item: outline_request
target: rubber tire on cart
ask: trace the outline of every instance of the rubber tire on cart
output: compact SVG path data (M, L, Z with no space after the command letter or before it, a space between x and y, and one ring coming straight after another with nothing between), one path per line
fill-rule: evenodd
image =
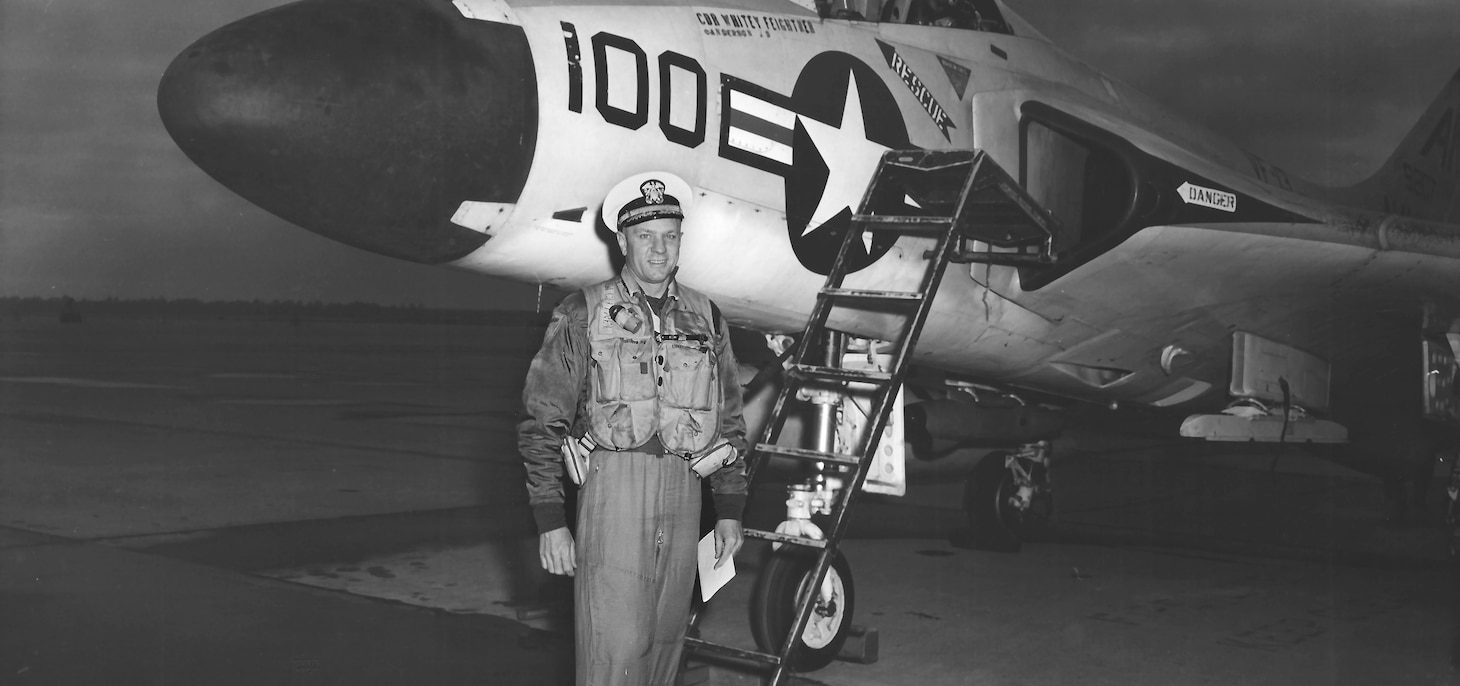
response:
M784 549L769 552L752 592L750 613L752 634L760 651L778 654L795 619L797 604L816 562L816 552ZM849 565L839 551L833 559L827 573L835 588L830 607L814 610L793 657L790 667L793 672L808 672L823 668L836 658L849 636L855 603L855 589Z

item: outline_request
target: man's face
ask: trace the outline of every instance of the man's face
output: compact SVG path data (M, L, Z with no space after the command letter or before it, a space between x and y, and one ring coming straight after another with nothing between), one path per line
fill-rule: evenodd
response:
M679 256L681 232L679 218L661 218L647 221L630 227L618 233L618 241L626 261L626 267L642 284L661 284L667 281L677 265Z

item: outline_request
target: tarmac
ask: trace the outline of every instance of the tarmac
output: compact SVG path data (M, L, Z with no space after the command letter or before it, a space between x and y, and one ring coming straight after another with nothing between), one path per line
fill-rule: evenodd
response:
M542 330L517 327L246 321L89 321L78 325L0 321L0 684L570 684L573 659L564 585L539 570L513 431L523 372ZM802 684L1459 684L1460 604L1440 528L1389 526L1377 482L1312 458L1173 441L1146 420L1092 411L1057 446L1055 527L1012 555L961 549L961 484L948 464L912 464L908 498L869 497L859 506L845 550L856 582L854 622L876 630L878 659L869 665L843 661L802 677ZM751 648L746 609L761 550L752 546L739 557L740 575L712 601L699 627L706 637ZM717 665L693 674L710 684L758 684L755 676ZM774 517L779 497L761 497L751 519Z

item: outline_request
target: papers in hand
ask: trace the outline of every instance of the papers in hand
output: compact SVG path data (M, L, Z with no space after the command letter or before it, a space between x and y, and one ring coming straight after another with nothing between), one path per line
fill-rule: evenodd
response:
M698 547L698 570L702 601L708 601L715 593L735 576L735 570L733 557L728 557L719 569L714 569L716 562L714 532L712 531L700 540Z

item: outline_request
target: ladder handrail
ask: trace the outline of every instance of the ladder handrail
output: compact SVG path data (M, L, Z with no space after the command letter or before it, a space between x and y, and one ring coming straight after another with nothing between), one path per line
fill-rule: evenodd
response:
M781 646L780 659L773 672L769 685L778 686L789 670L790 663L811 615L813 604L846 530L853 498L865 482L872 453L885 427L897 391L901 386L912 351L932 305L936 290L945 272L951 246L958 231L958 222L954 221L939 235L935 259L929 260L918 291L923 296L915 311L906 323L896 347L890 380L875 384L873 408L868 413L870 422L863 430L852 453L862 457L849 484L845 484L836 496L832 511L833 522L826 537L827 545L818 553L803 594L798 600L794 620ZM855 225L849 225L824 289L840 288L845 277L845 260L852 245L860 240L863 230ZM811 336L824 328L834 304L833 298L818 296L817 305L803 335L803 340L812 340ZM974 159L958 202L960 211L969 193L982 159L981 152ZM869 202L893 152L889 152L884 157L863 200L864 205ZM801 358L812 346L803 346ZM786 390L798 384L787 383Z
M754 498L754 478L775 453L814 461L818 452L778 445L788 415L788 403L808 385L833 386L849 383L870 387L871 405L867 412L868 421L852 449L825 461L851 472L851 479L838 490L831 506L831 523L818 546L803 537L753 531L754 537L817 549L808 582L797 601L793 622L776 655L724 646L697 639L685 641L688 650L719 650L728 655L774 665L770 686L777 686L790 671L791 661L812 614L815 600L847 530L852 500L865 484L875 452L912 361L913 354L948 265L958 260L966 240L978 240L976 212L995 212L998 220L1010 216L1002 202L972 201L975 194L993 189L1045 235L1042 257L1051 258L1054 219L981 150L886 151L877 168L846 231L791 358L794 367L779 392L761 442L752 448L745 475L751 486L747 499ZM853 247L881 216L884 224L938 226L936 231L918 229L924 236L935 237L935 247L923 253L928 262L917 289L894 296L914 308L907 313L893 347L890 369L880 374L829 373L813 363L820 350L814 344L827 329L834 308L855 309L858 297L868 301L888 300L894 292L843 289ZM945 174L966 166L960 189L951 205L940 198L933 204L953 209L949 216L926 215L894 216L868 213L892 173ZM924 187L934 198L949 185ZM827 360L825 367L838 368L841 360ZM857 458L853 466L839 455ZM841 381L814 378L818 373ZM939 184L939 179L928 178L927 184Z

